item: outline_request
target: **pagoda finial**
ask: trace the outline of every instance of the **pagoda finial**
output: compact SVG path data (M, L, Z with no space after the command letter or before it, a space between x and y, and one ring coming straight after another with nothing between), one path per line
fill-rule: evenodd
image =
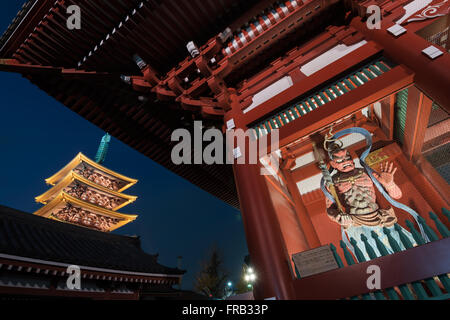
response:
M95 162L102 164L104 161L105 160L108 149L108 146L111 139L111 137L107 132L102 138L100 144L95 158Z

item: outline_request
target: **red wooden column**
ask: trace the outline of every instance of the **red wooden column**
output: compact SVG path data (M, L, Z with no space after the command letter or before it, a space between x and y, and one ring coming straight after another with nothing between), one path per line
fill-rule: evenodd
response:
M421 153L425 136L425 134L429 120L433 102L414 86L409 88L408 94L408 98L404 136L404 142L403 149L409 160L417 160Z
M275 297L278 299L294 299L292 284L293 280L289 266L288 256L282 238L282 234L270 196L265 183L264 178L260 173L260 167L256 165L244 164L234 164L233 166L235 179L240 202L242 216L249 251L252 263L255 267L258 278L255 288L254 294L256 299L261 299Z
M420 155L415 163L417 167L425 178L426 184L422 183L415 187L417 188L422 187L422 191L424 195L427 195L430 206L433 208L434 212L440 215L441 209L442 208L450 208L450 185L446 181L435 169L427 160L426 158ZM441 216L441 220L450 227L450 223L447 223L448 220L445 217Z
M394 93L387 98L382 100L381 102L382 120L381 118L382 126L381 124L382 129L386 136L389 140L393 140L394 136L394 120L395 116L394 113L395 97Z
M289 266L290 262L286 247L283 241L281 229L270 193L267 186L265 176L261 175L261 167L256 164L250 164L247 158L245 164L233 164L234 177L239 198L243 223L248 247L252 263L254 265L257 278L254 288L255 299L263 299L275 297L279 299L294 299L293 282L293 276ZM232 109L225 115L225 123L232 118L235 122L236 128L246 129L238 119L241 112L238 98L234 90L230 93ZM237 145L242 150L249 150L247 138L244 145ZM244 158L248 156L247 152L242 152Z
M289 169L284 170L284 175L287 182L287 187L295 203L295 207L300 224L303 229L310 248L315 248L320 246L321 244L313 224L302 199L297 186L295 182Z

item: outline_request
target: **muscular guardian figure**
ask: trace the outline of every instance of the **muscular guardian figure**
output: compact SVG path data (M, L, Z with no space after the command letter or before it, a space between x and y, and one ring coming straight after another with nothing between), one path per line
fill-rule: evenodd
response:
M338 211L337 205L327 198L327 211L330 218L334 221L346 227L351 226L377 226L390 227L396 223L397 219L392 208L386 210L380 208L376 201L376 197L374 185L372 181L363 168L356 168L348 150L340 149L331 154L331 158L330 165L338 171L333 177L333 181L337 190L338 195L346 210L344 213ZM402 197L402 193L400 189L394 182L394 175L398 168L393 168L393 163L386 163L382 165L380 174L373 174L393 199L398 199Z
M383 231L384 227L389 229L391 234L402 249L405 249L400 240L399 234L394 228L397 218L392 207L385 209L380 208L377 202L374 184L366 171L362 168L356 168L353 160L350 154L346 149L342 149L339 144L333 144L329 150L330 164L337 172L332 177L333 182L339 201L342 205L344 212L339 211L337 204L326 197L327 213L330 219L341 225L344 229L347 236L353 238L359 242L359 247L364 254L366 259L371 259L365 250L365 246L360 242L362 234L367 238L377 256L381 256L372 235L373 230L378 235L379 239L383 242L390 253L393 252L389 245L387 237ZM402 191L394 181L394 176L397 170L392 163L385 162L381 165L380 172L373 175L393 199L398 199L402 197ZM403 233L408 237L411 243L415 244L413 237L408 231L402 228Z

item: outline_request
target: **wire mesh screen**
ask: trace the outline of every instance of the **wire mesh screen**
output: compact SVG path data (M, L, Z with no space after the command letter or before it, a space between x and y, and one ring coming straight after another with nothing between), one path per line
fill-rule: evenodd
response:
M433 103L432 110L430 114L429 122L428 124L428 128L438 124L439 123L446 120L450 118L450 114L445 110L435 103Z
M429 162L436 170L446 181L446 182L450 184L450 161L449 157L450 151L450 143L441 146L425 154L426 158Z

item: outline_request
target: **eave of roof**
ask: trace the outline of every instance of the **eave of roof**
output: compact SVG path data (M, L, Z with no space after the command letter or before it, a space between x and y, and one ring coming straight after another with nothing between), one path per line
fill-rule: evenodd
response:
M9 256L16 259L20 257L27 259L35 259L42 263L52 262L67 265L76 265L105 270L114 270L115 272L155 274L180 275L186 272L176 268L170 268L157 263L157 255L150 255L141 250L139 238L108 233L93 230L44 218L0 205L0 254L4 257Z
M185 272L184 270L180 270L180 274L165 274L149 273L137 272L122 270L118 270L92 267L88 266L79 266L81 270L85 270L94 271L105 273L110 273L128 275L150 277L163 277L161 278L170 277L181 277ZM4 254L0 253L0 258L9 259L11 260L27 262L60 267L67 267L72 265L68 263L62 263L53 261L37 259L19 256Z
M0 56L4 56L12 54L33 29L37 23L41 20L44 15L51 7L54 2L51 0L26 0L16 16L0 38Z
M116 211L133 202L137 199L137 196L133 196L121 193L104 187L100 185L96 184L89 180L79 175L72 170L68 174L53 187L35 198L35 201L44 204L48 203L48 200L60 192L74 181L78 181L87 185L93 188L112 195L126 200L126 201L118 206L115 207L111 210Z
M36 215L53 219L59 220L51 216L52 212L50 211L62 203L66 203L84 208L94 213L109 217L114 218L120 219L121 221L112 227L109 231L113 231L130 222L135 220L138 216L137 215L123 214L110 210L95 205L88 202L83 201L71 196L65 192L61 192L54 199L44 206L36 211L33 215Z
M118 173L111 170L101 165L90 159L86 156L80 152L64 167L52 176L44 180L49 184L54 185L66 176L72 170L81 163L84 162L98 170L103 172L113 177L123 181L128 182L125 186L121 188L118 192L122 192L138 182L138 180L130 178Z

